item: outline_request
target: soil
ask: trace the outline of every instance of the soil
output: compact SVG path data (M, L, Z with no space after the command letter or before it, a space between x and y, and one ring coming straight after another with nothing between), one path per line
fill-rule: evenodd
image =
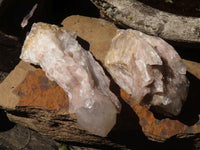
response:
M156 8L160 10L172 13L179 15L185 16L200 17L200 0L137 0L154 8Z

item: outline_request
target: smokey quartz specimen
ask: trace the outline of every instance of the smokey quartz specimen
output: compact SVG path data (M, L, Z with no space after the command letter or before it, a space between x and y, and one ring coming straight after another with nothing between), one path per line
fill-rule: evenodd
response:
M45 71L46 75L50 80L55 81L65 90L68 95L69 99L69 109L70 113L76 113L78 123L85 129L94 134L102 136L106 136L115 124L116 122L116 115L120 108L120 104L116 96L109 90L110 81L104 72L101 66L97 63L93 57L90 52L84 50L78 43L73 36L64 29L56 26L43 23L34 23L32 28L24 43L21 54L20 58L26 62L29 62L40 66Z
M175 51L173 47L160 38L152 36L147 35L141 32L129 29L127 30L118 30L117 34L113 39L110 49L105 59L105 65L107 69L118 84L122 88L129 94L131 95L133 100L148 108L152 107L160 113L172 116L177 115L180 113L182 106L185 101L187 97L188 92L189 82L186 77L186 68L177 52Z

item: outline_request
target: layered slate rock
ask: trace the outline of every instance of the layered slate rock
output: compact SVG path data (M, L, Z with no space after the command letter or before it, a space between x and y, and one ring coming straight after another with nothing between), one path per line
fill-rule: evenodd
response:
M118 30L118 31L113 39L109 50L105 58L105 66L119 86L132 96L133 100L148 108L155 107L159 113L163 113L166 115L178 115L181 111L182 106L187 98L189 83L186 77L186 68L177 52L175 51L173 47L160 38L152 36L147 35L139 31L129 29L127 30Z
M101 136L106 136L115 124L117 111L120 111L120 104L116 96L110 91L109 87L110 81L105 74L101 66L96 62L91 53L83 49L78 43L72 35L65 30L55 25L51 25L43 23L34 23L31 30L25 41L22 49L22 53L20 57L24 61L32 63L36 65L40 65L45 72L47 77L52 81L56 81L64 90L68 94L69 102L69 112L76 114L78 123L85 129L94 134Z

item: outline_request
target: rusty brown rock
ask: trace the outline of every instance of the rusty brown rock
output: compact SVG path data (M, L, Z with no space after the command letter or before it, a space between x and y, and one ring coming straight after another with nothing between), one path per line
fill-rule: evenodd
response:
M49 80L47 78L42 70L37 70L35 71L29 71L24 81L19 85L15 88L13 92L20 97L20 101L19 102L16 106L25 106L40 107L44 109L55 111L55 112L62 111L67 113L68 111L68 97L63 89L56 84L56 83Z
M35 71L36 69L35 67L31 66L27 63L19 63L17 68L14 69L9 75L0 85L0 106L2 106L4 108L10 109L14 109L18 103L20 99L18 99L20 98L15 96L17 95L13 93L13 89L15 89L24 79L26 77L27 71Z
M139 122L141 126L143 131L147 136L153 140L165 140L169 138L178 134L181 134L185 132L185 130L189 128L188 126L184 124L177 120L170 119L168 118L160 120L155 118L153 113L146 108L143 107L139 105L135 102L131 100L131 96L124 91L122 89L121 92L120 91L122 97L132 108L136 113L138 116L140 121ZM198 130L195 131L200 132L200 130L196 129Z
M21 107L25 106L30 107L36 107L44 109L51 111L58 112L68 113L68 97L62 88L59 87L56 83L51 81L47 79L44 72L40 69L30 65L30 64L24 62L20 62L17 66L0 85L0 100L1 98L0 104L3 108L12 110L16 108L17 107Z

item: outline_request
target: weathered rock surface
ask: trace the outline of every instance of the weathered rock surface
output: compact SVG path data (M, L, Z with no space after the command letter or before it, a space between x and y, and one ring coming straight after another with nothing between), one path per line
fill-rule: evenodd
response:
M193 44L197 44L196 46L199 46L200 40L199 36L200 34L200 18L189 17L179 16L169 13L161 11L158 10L144 4L136 0L120 0L122 1L114 0L91 0L100 10L103 15L112 20L117 24L127 27L142 31L142 32L153 35L159 36L165 39L178 42L191 43L192 43L194 47L196 45Z
M78 123L85 129L94 134L101 136L106 136L115 124L116 122L116 116L117 110L120 111L120 104L116 96L109 90L110 82L102 68L94 59L90 52L83 49L78 43L72 35L65 30L55 25L51 25L43 23L34 23L32 28L24 43L21 54L20 58L26 62L32 63L36 65L40 65L45 72L47 77L52 81L56 81L64 90L68 94L69 102L69 113L76 113Z
M165 118L161 119L157 119L152 112L136 103L136 102L131 101L131 96L122 90L121 91L121 95L124 100L128 103L139 117L139 122L144 133L147 136L153 140L160 140L162 141L174 136L179 135L184 135L177 138L186 137L190 134L192 135L196 135L200 132L199 121L193 118L199 117L199 107L197 106L198 102L198 89L195 84L199 83L198 79L197 81L191 81L190 88L189 96L186 102L188 104L189 102L191 106L185 107L179 118L175 119ZM78 36L84 39L90 43L90 50L96 58L104 64L104 59L109 49L110 48L103 45L108 45L118 29L115 26L108 22L101 20L103 19L98 19L80 16L70 16L63 21L63 26L69 29L76 31ZM191 70L194 71L199 67L187 70L192 73ZM86 27L90 29L89 32L83 29L87 28ZM181 119L182 115L184 115L185 119ZM184 61L187 67L188 62ZM195 112L196 113L192 113L192 111ZM193 119L197 121L194 122ZM191 121L192 123L187 123ZM97 54L101 53L101 55Z
M13 128L7 131L0 132L0 149L3 150L17 150L21 149L28 150L42 150L46 149L51 150L58 150L58 149L60 146L60 144L53 140L43 136L38 133L37 132L23 126L19 125L15 125Z
M77 122L77 118L74 114L70 114L68 108L68 97L65 91L61 87L56 84L56 82L50 81L42 70L22 61L16 66L16 67L0 85L0 106L6 110L8 118L13 122L26 126L36 131L53 139L60 141L69 142L73 142L85 144L92 145L99 147L103 146L111 148L125 148L126 146L118 143L108 138L103 138L90 133L81 128L80 127Z
M169 116L173 115L177 116L181 112L182 106L187 98L189 83L186 77L186 68L177 52L175 51L173 47L160 38L152 36L147 35L139 31L129 29L127 30L118 30L115 36L112 41L110 48L105 58L105 66L119 86L123 89L130 94L133 100L148 108L153 107L159 112Z

